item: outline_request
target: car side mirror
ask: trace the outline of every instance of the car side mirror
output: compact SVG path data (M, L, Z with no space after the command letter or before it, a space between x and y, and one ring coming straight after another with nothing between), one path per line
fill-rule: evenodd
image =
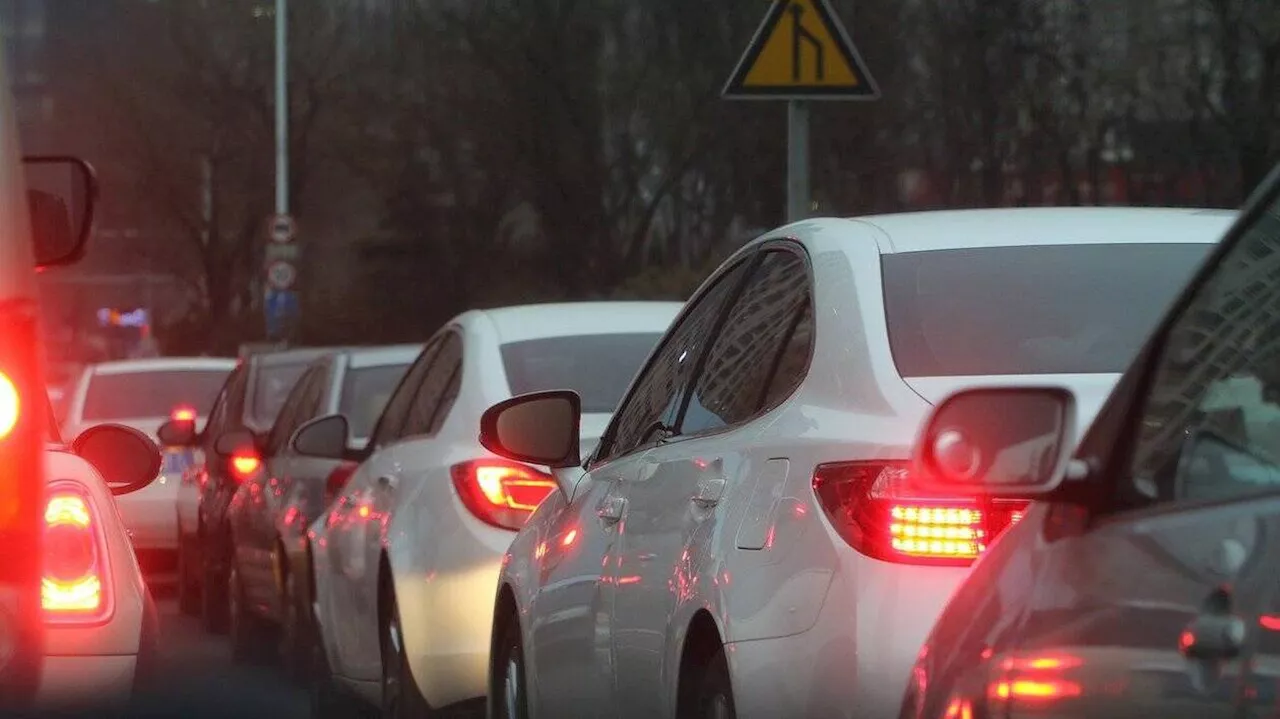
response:
M220 457L227 458L244 455L256 455L258 451L258 439L251 431L241 429L224 432L215 439L214 450Z
M35 263L38 268L43 268L74 263L82 257L92 231L98 193L98 184L95 171L89 164L79 158L62 156L34 156L23 158Z
M1054 387L1003 387L965 390L951 396L938 406L926 424L918 442L911 480L919 489L954 496L990 495L1027 497L1052 492L1066 476L1075 441L1076 410L1074 397L1068 390Z
M573 467L580 464L579 434L581 413L581 398L576 392L569 390L553 390L524 394L493 405L482 414L479 441L488 450L507 459L559 468Z
M347 418L340 414L332 414L312 419L299 426L290 439L289 444L292 451L298 455L315 458L341 460L345 459L349 452L349 424Z
M187 448L195 445L199 434L196 430L196 420L168 420L157 429L157 436L163 446L170 448Z
M158 447L147 435L133 428L116 424L104 424L91 427L80 434L72 444L73 452L94 466L115 496L131 493L147 486L158 477L162 463L162 457Z

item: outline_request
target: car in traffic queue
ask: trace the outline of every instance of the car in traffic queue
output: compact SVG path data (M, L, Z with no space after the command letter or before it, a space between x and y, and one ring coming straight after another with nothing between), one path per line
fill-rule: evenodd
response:
M1138 350L1142 338L1233 219L1230 212L1171 209L1038 208L931 212L807 220L774 230L743 247L704 282L638 374L593 451L577 445L578 395L567 390L515 397L488 410L480 424L482 443L498 456L552 467L559 485L517 534L504 558L493 614L489 693L494 717L882 717L897 712L912 663L928 628L976 558L1026 510L1025 496L982 502L914 491L908 484L911 451L922 421L935 403L963 386L1046 379L1072 387L1087 419Z
M469 311L454 317L430 339L390 399L342 492L311 526L307 544L312 561L315 621L318 628L317 676L313 681L313 716L346 716L372 703L389 716L417 716L444 709L483 710L490 639L489 607L505 547L542 499L555 490L555 481L545 468L495 457L478 444L476 427L484 408L515 394L555 387L574 386L583 398L584 419L574 436L588 446L603 428L629 380L680 309L679 302L580 302L540 304ZM335 459L349 457L350 420L340 414L315 419L299 427L291 443L298 455Z
M62 427L63 436L73 439L84 429L106 422L134 427L156 440L159 427L175 415L201 422L236 363L234 359L201 357L168 357L107 362L86 366L69 392ZM160 477L145 488L116 500L144 571L153 578L172 574L177 567L178 535L175 509L182 477L196 463L195 452L189 448L164 450Z
M44 482L41 606L45 636L42 675L36 700L39 709L56 710L88 706L98 709L123 707L158 662L158 613L114 501L146 488L155 480L162 460L154 441L135 428L107 423L84 429L69 445L63 443L52 420L47 425L43 476Z
M230 635L233 660L265 659L277 652L269 638L279 637L279 655L291 676L304 679L311 662L311 598L309 588L310 568L305 560L306 530L341 488L356 466L351 460L308 457L295 453L288 442L300 425L316 417L340 414L348 419L351 435L346 449L353 454L361 452L396 385L422 349L421 344L343 349L315 360L295 384L262 445L259 455L265 469L238 486L227 512L233 546L230 586ZM253 453L255 438L246 433L239 441Z
M205 422L180 410L156 432L165 450L195 450L201 462L196 470L185 473L184 481L197 483L198 501L194 526L187 523L182 503L174 508L178 524L178 602L183 611L198 613L205 631L223 633L227 628L229 606L227 593L232 546L227 510L238 487L262 471L261 460L254 449L235 455L237 437L248 431L260 443L270 429L290 391L312 361L333 351L325 348L304 348L251 354L241 357L216 396ZM230 450L225 435L234 447Z
M1220 246L1177 298L1089 425L1094 400L1051 377L1028 377L1003 386L969 388L941 401L919 436L914 477L921 490L982 500L1013 495L1037 500L1020 524L994 545L950 599L918 653L898 714L903 719L943 717L1161 717L1206 719L1273 715L1280 695L1280 532L1280 174L1279 167L1261 184Z

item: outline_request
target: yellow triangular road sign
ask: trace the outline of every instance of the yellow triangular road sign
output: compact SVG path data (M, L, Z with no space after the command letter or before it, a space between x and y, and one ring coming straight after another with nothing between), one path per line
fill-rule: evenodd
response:
M826 0L775 0L721 94L728 99L852 99L870 100L879 99L879 90L844 28Z

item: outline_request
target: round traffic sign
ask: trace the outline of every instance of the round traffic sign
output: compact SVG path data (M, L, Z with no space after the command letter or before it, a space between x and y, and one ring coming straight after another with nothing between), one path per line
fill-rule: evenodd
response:
M270 287L276 290L286 290L291 288L295 282L297 277L297 271L293 264L283 260L277 260L270 263L267 268L267 280Z
M273 242L280 243L286 243L292 241L296 234L296 225L292 217L288 215L274 215L271 219L269 229L270 237Z

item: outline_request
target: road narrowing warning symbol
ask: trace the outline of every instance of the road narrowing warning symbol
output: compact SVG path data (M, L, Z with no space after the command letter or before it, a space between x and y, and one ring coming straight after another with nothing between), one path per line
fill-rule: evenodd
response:
M879 90L852 41L829 5L829 0L774 0L751 42L722 92L725 99L776 99L874 100L879 98Z

